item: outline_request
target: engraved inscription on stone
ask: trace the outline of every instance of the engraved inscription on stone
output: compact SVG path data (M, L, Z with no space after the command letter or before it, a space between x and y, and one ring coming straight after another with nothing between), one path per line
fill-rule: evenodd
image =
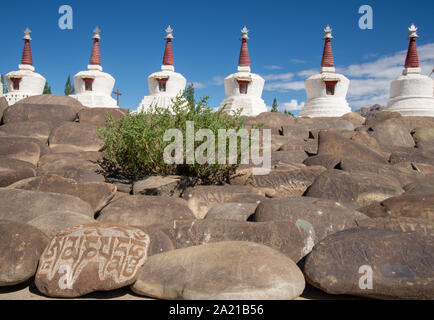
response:
M88 226L78 226L61 233L54 237L49 245L44 252L41 258L41 264L38 271L39 275L44 274L48 280L52 280L60 270L66 266L70 269L70 278L73 284L79 277L83 269L89 264L98 263L98 276L101 281L110 279L116 283L121 283L132 279L135 275L139 267L143 265L146 259L148 246L150 241L148 235L140 230L125 227L109 226Z

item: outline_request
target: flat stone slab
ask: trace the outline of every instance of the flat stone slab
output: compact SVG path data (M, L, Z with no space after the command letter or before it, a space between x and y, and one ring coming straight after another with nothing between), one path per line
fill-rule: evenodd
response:
M20 180L31 177L34 177L36 174L35 166L30 163L23 161L5 157L0 157L0 187L5 187L10 185Z
M27 222L27 224L35 227L41 231L47 236L51 239L60 232L76 226L93 223L98 223L95 219L85 215L72 212L64 211L58 211L58 212L43 214L38 216Z
M164 299L205 300L221 300L294 299L300 296L305 286L303 275L294 262L282 254L268 247L253 243L235 241L237 242L221 242L170 251L150 257L141 270L138 280L131 288L135 293L146 296Z
M23 223L7 220L0 220L0 286L10 286L24 282L34 276L38 263L39 258L49 241L46 235L34 227Z
M37 165L41 152L41 150L38 143L32 142L31 139L0 136L0 156L28 162L35 166Z
M311 253L306 259L304 267L304 273L308 282L318 288L332 294L346 294L385 299L434 299L434 271L433 267L434 261L434 238L421 235L416 232L406 233L374 228L363 227L345 230L327 237L320 244L316 245Z
M267 175L252 176L247 182L247 184L252 186L259 190L263 191L267 197L276 198L283 198L293 196L301 196L320 174L326 170L323 166L311 166L310 167L302 168L285 172L272 172Z
M132 195L124 197L112 202L101 211L97 219L98 221L103 222L115 223L128 226L147 227L156 224L170 223L175 220L184 219L193 219L194 217L185 200L178 198L163 196Z
M84 108L78 112L78 118L80 123L88 123L99 127L103 127L105 123L106 119L106 113L110 114L115 120L120 118L125 115L125 110L118 108Z
M115 185L102 182L78 182L72 179L68 179L57 175L46 175L26 179L17 182L9 186L9 188L37 191L51 192L71 195L77 197L90 204L95 213L99 211L108 204L111 199L115 196L117 189Z
M105 182L105 179L101 172L101 167L96 163L92 161L87 160L78 158L65 158L63 157L53 161L44 161L44 163L39 163L37 170L37 176L41 176L53 174L66 178L72 179L78 182Z
M310 252L314 244L309 233L302 227L290 221L279 221L255 222L235 221L204 219L205 220L198 219L194 220L177 220L158 227L158 229L168 235L175 248L179 249L199 245L210 243L215 243L225 241L247 241L264 245L271 247L291 258L295 262L297 262Z
M23 121L21 122L14 122L5 124L0 127L0 135L11 136L15 136L30 137L35 138L39 140L43 143L47 143L49 135L51 130L50 126L47 122L43 121Z
M59 212L72 212L93 218L94 213L89 204L78 198L73 196L54 193L14 189L4 188L0 188L0 219L4 219L22 222L27 222L39 216L46 214L56 214Z
M53 130L50 135L49 138L50 149L56 153L92 151L99 151L103 144L98 135L98 127L94 125L86 123L70 122L64 122Z
M347 229L357 227L362 220L371 220L365 215L338 202L332 200L320 199L308 197L290 197L282 199L269 199L264 201L259 204L253 217L253 220L259 222L273 221L277 223L288 221L294 223L305 231L309 236L309 241L311 242L310 249L317 243L332 234Z
M332 154L336 156L347 157L354 157L358 158L362 160L382 163L386 163L386 160L380 155L367 147L345 137L336 132L329 130L319 131L318 142L318 155L327 154Z
M423 194L421 195L404 195L388 198L380 202L373 203L358 210L373 218L384 217L403 217L425 219L432 222L434 221L434 194Z
M222 186L197 186L193 188L187 188L182 196L187 202L189 207L197 219L201 219L204 218L211 207L218 203L233 202L230 200L237 196L253 194L264 195L262 191L249 186L229 185Z
M400 195L405 192L401 187L399 181L396 179L368 172L353 172L351 173L339 170L332 169L324 172L319 176L315 180L305 193L306 196L317 198L321 198L334 200L345 203L350 203L361 206L367 205L376 201L381 201L390 197Z

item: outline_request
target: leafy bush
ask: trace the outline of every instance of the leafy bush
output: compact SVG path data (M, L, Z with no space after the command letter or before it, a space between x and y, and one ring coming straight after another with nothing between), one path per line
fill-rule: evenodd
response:
M188 176L197 178L199 183L207 184L225 181L234 173L240 162L241 146L240 138L237 138L237 163L232 165L228 164L200 164L196 162L192 164L186 164L186 121L194 121L194 133L203 128L211 129L215 137L216 159L218 152L218 129L233 129L237 131L243 127L244 120L240 116L241 110L232 114L221 111L213 112L207 105L208 97L204 97L197 103L192 99L185 99L184 95L177 96L171 109L152 106L147 112L133 113L128 113L122 118L115 120L107 112L105 127L99 129L99 134L104 143L101 150L104 157L102 165L108 175L137 180L149 175L177 175ZM179 129L183 134L183 164L169 164L164 161L164 149L173 141L164 141L163 136L168 129ZM194 149L204 141L195 142Z

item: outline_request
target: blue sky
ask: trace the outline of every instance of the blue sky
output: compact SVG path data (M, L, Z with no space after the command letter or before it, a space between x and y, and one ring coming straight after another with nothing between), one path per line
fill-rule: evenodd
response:
M37 1L23 0L4 2L1 7L3 27L0 55L0 73L4 74L16 69L20 61L23 45L21 38L26 27L32 30L32 49L34 66L48 81L53 93L62 94L67 77L87 68L92 45L91 38L94 27L98 25L102 31L101 52L103 69L116 79L115 90L119 89L122 94L120 101L121 107L135 109L143 97L148 94L146 77L153 72L160 70L164 49L164 29L170 24L174 30L174 41L175 71L182 73L189 83L195 83L197 96L210 96L210 107L217 107L224 98L223 78L236 71L240 46L240 30L245 24L250 31L249 49L252 72L260 74L266 81L263 98L269 107L276 96L280 108L296 111L306 99L303 82L311 74L319 70L323 45L322 39L324 26L330 23L335 38L332 43L335 63L338 71L346 75L351 81L348 99L353 109L387 101L390 81L400 74L405 57L407 29L414 22L419 29L418 47L423 73L428 75L434 66L434 0L379 0L375 1L351 0L258 1L254 0L232 1L223 0L147 1L77 1ZM58 27L59 7L66 4L73 8L73 30L62 30ZM358 23L361 16L358 12L359 7L366 4L373 8L373 30L360 30Z

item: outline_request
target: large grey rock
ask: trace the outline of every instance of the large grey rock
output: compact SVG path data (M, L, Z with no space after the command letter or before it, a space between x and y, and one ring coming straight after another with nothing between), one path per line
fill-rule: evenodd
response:
M360 127L358 131L356 128L356 131L351 135L350 139L355 142L366 147L371 150L380 155L381 155L387 162L390 156L390 152L387 152L372 135L369 134L368 129L367 127Z
M0 156L28 162L35 166L36 166L39 160L40 155L41 151L39 145L33 141L29 141L26 139L0 136Z
M308 189L304 195L311 197L329 199L346 203L351 203L356 205L363 206L375 201L381 201L390 197L402 194L405 191L400 187L400 183L395 179L368 172L355 172L349 173L344 171L332 169L324 172L319 176L316 179Z
M258 203L251 203L235 202L230 203L225 203L217 204L210 208L205 217L205 219L230 220L239 221L247 221L250 216L255 212Z
M396 167L389 164L383 164L375 162L370 162L364 161L354 158L345 158L340 161L338 168L342 170L350 173L357 172L368 172L376 174L380 176L393 178L399 181L402 187L406 185L424 178L424 174L420 173L416 171L403 168Z
M319 175L327 169L321 166L309 166L311 167L302 168L285 172L272 172L267 175L253 175L247 182L247 184L252 186L259 190L263 191L267 197L282 198L292 196L301 196Z
M247 241L262 244L273 248L284 254L296 262L297 262L310 252L314 243L308 230L302 226L290 221L279 221L255 222L235 221L204 219L197 219L193 220L179 220L159 226L159 230L168 235L176 249L198 245L226 241Z
M5 187L10 185L17 181L27 178L35 176L36 172L35 167L31 164L27 162L6 157L0 157L0 187Z
M49 213L40 215L27 222L27 224L35 227L41 231L47 236L51 239L53 237L60 232L67 229L80 225L92 223L96 223L96 221L91 217L73 212L64 211L62 211Z
M150 241L148 235L139 229L110 224L88 224L71 228L56 235L44 251L41 256L35 278L35 285L40 292L51 297L78 297L94 291L108 291L129 285L135 282L139 271L147 259L147 253Z
M374 118L376 115L377 114L385 109L385 107L377 104L374 105L369 107L364 107L357 110L354 112L360 114L362 117L367 118Z
M63 121L75 121L77 114L76 107L81 105L79 101L71 97L59 95L41 95L39 96L34 96L23 99L14 104L12 107L6 109L3 116L3 123L27 121L45 121L49 123L51 127L53 127Z
M347 294L374 298L395 299L434 299L434 271L432 267L434 263L434 238L421 235L415 232L407 233L371 228L355 228L333 234L317 245L306 259L304 267L304 273L307 281L316 287L330 294ZM372 275L372 285L366 280Z
M0 286L10 286L24 282L31 278L35 274L39 258L50 240L39 230L31 226L19 222L7 220L0 220Z
M30 137L35 138L39 140L43 143L47 143L50 132L51 131L50 126L47 122L43 121L24 121L20 122L14 122L5 124L0 127L0 135L11 136Z
M303 150L285 151L277 151L271 152L271 161L274 166L280 162L285 163L302 163L308 156L306 152L305 152L303 147Z
M392 152L390 159L390 164L396 164L400 162L407 162L422 163L430 165L434 165L434 151L413 148L409 148L405 150L401 149L397 151Z
M303 163L308 166L322 166L326 168L327 169L334 169L340 162L342 157L331 154L321 154L323 155L318 155L310 157L306 159L305 159Z
M148 251L148 256L150 256L172 250L176 249L175 248L171 240L168 235L167 235L156 226L152 226L150 227L136 227L144 232L149 235L150 241Z
M404 217L424 219L434 222L434 194L423 194L421 195L402 195L388 198L380 202L376 202L359 209L358 210L373 218L384 217Z
M73 212L78 214L82 214L89 217L93 217L94 213L89 204L78 198L68 195L54 193L22 190L16 189L0 188L0 219L11 220L21 222L27 222L43 214L56 214L63 211L68 212Z
M136 195L123 197L111 203L103 209L97 219L98 221L103 222L117 223L122 225L142 227L146 227L158 224L170 223L175 220L182 219L193 219L194 217L186 202L182 199L164 196L155 196Z
M360 227L371 227L381 229L389 230L397 232L413 232L430 237L434 237L434 222L423 219L403 217L386 217L384 218L366 219L362 220L358 223Z
M171 175L169 176L150 176L138 181L133 184L133 194L139 194L161 196L172 196L179 197L187 187L193 186L193 179L186 177Z
M105 180L104 176L101 173L102 170L98 164L92 161L82 159L78 158L63 158L63 157L53 161L44 161L43 164L39 163L37 170L37 176L42 176L52 174L60 176L66 178L72 179L78 182L104 182Z
M414 182L404 186L405 193L402 195L419 195L430 194L434 194L434 184L428 183L421 181L423 182Z
M284 221L289 221L295 224L304 230L309 236L312 245L320 241L329 235L349 228L358 227L360 220L370 220L367 216L336 201L306 197L291 197L282 199L271 199L263 201L259 204L253 217L253 220L259 222L273 221L277 223Z
M115 185L102 182L77 182L73 179L69 179L56 175L45 175L26 179L19 181L9 186L9 188L22 189L26 190L50 192L70 195L77 197L90 204L94 211L97 212L107 205L114 196L117 190Z
M206 300L225 300L294 299L300 295L304 289L305 284L303 275L294 262L280 253L268 247L248 242L221 242L171 251L150 257L141 270L138 280L131 288L137 294L163 299Z
M0 98L0 123L2 123L2 120L4 112L8 107L8 103L5 97L3 96L1 97Z
M56 153L74 152L93 151L99 151L103 144L98 135L98 127L94 125L86 123L70 122L64 122L53 130L50 135L49 138L50 149Z
M434 126L429 126L431 127L419 127L414 129L411 133L415 143L417 147L422 149L429 150L434 150Z
M94 126L103 127L105 123L107 114L111 115L113 119L117 120L125 115L125 110L118 108L97 108L84 108L78 112L78 118L80 123L86 123L94 125Z
M383 150L393 150L400 147L414 147L414 142L409 130L398 123L394 123L394 119L390 119L383 122L374 125L371 128L373 131L369 133L378 141Z
M81 152L59 153L54 153L48 154L41 156L40 160L39 161L38 166L42 166L47 163L56 161L57 160L64 159L68 158L74 160L74 159L83 160L87 160L87 161L95 163L102 158L102 154L99 152L92 151L88 151L86 152Z
M232 202L232 199L237 196L252 194L263 195L265 194L261 191L249 186L229 185L222 186L197 186L193 188L187 188L182 196L187 202L189 207L197 219L203 219L211 207L218 203Z
M328 130L326 131L320 131L318 139L318 155L327 154L331 154L336 156L347 157L355 157L367 161L371 161L375 162L386 163L386 160L382 156L368 148L353 141L343 136L338 133L333 131Z

